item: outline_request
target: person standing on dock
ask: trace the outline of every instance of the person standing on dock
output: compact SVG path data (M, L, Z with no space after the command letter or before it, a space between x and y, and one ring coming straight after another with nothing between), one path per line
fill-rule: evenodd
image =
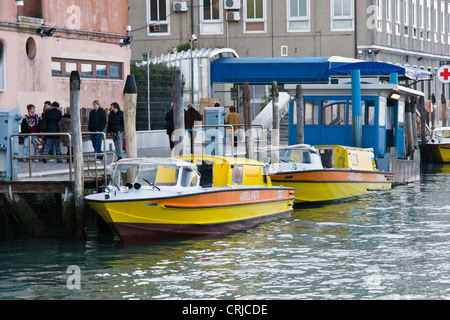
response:
M62 117L59 122L59 127L61 132L69 133L70 134L72 133L71 126L70 111L70 107L67 107L65 113ZM71 143L70 145L70 140L68 136L61 136L61 138L63 146L67 147L67 155L70 156L70 150L69 150ZM67 159L68 164L69 163L69 159Z
M48 108L43 115L43 120L46 124L44 132L49 133L60 133L59 122L62 117L62 113L59 107L59 103L55 101L50 105L52 106ZM61 151L60 142L60 136L46 136L44 150L43 155L48 155L51 148L54 147L56 155L62 155ZM62 163L62 159L58 159L57 162ZM43 162L46 163L46 159L43 159Z
M235 106L231 105L229 108L229 113L226 115L225 120L225 124L229 125L233 125L234 137L234 145L236 148L237 144L238 136L241 122L239 113L237 113L236 108Z
M166 124L166 132L169 138L170 149L172 150L174 146L174 143L172 139L172 135L174 131L174 127L173 108L173 103L171 104L171 108L170 110L166 112L165 118Z
M91 140L95 153L102 153L102 134L95 134L95 131L99 133L103 132L106 126L107 120L106 112L101 108L99 100L93 100L93 110L89 113L88 128L89 132L92 132L91 136ZM103 156L98 156L97 159L99 161L103 161Z
M23 118L21 124L21 133L36 133L40 132L40 119L39 115L35 113L36 107L30 103L27 107L28 112ZM30 146L30 140L32 145L32 150L34 151L34 155L36 155L35 147L34 147L36 136L28 136L24 138L23 151L23 156L24 158L28 157L29 150Z
M116 152L117 161L122 159L123 131L124 133L124 118L123 111L120 110L120 106L117 102L113 102L111 105L110 113L108 118L107 133L112 135L113 140Z

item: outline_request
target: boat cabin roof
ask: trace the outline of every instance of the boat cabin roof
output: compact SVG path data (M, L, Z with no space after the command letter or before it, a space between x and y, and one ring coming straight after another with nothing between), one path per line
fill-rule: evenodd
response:
M215 187L237 185L247 186L262 185L266 186L270 184L270 180L267 180L265 176L265 164L258 161L249 159L220 156L197 154L199 155L187 155L175 157L178 159L191 162L196 165L201 175L200 185L204 187Z

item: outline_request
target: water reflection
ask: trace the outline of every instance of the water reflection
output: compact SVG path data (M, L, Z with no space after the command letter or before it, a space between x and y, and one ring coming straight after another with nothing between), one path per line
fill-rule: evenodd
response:
M262 225L247 231L231 233L226 235L129 246L106 239L93 238L86 242L46 240L26 240L0 241L0 299L238 299L450 299L450 218L449 213L450 171L447 166L433 166L426 169L421 183L393 188L391 192L375 197L365 198L350 202L319 206L307 206L296 208L291 218ZM67 285L67 267L75 264L81 269L81 290L68 290Z

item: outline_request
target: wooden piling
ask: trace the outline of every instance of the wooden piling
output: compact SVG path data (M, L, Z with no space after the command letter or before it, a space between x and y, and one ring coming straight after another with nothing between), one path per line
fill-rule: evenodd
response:
M446 99L443 93L441 96L442 118L442 126L448 126L448 121L449 117L448 110L446 102Z
M406 147L406 153L407 157L411 157L413 152L414 146L413 146L412 125L411 102L411 98L408 98L405 102L405 127Z
M276 81L272 81L272 112L273 122L271 134L271 140L273 148L276 150L278 149L280 142L280 128L279 95L278 86ZM275 164L279 162L279 153L274 151L272 160Z
M75 238L80 239L84 238L86 234L86 230L84 196L84 162L83 158L81 124L80 101L80 95L81 81L78 71L72 71L70 78L70 102L71 130L73 151L74 177L73 181L74 185L74 191L73 195L74 199L74 205L72 209L64 213L63 221L65 222L63 227L67 237L71 237L71 233L75 233ZM75 219L71 216L72 210L74 211Z
M417 96L412 96L411 99L411 117L412 125L413 145L413 149L415 150L419 149L418 143L417 132L417 114L418 100Z
M124 125L126 145L126 150L127 158L137 158L136 128L136 117L137 95L137 89L135 81L134 75L128 75L124 89Z
M436 98L434 94L434 92L431 96L431 127L433 131L436 127Z
M245 81L243 88L243 99L244 117L245 139L245 143L246 157L249 159L254 159L253 141L252 126L252 120L251 99L249 87L249 83Z
M421 145L422 151L426 146L426 132L427 116L427 112L425 108L425 103L424 98L422 95L419 99L418 104L419 102L419 109L421 117Z
M297 85L296 90L296 101L297 129L297 144L304 144L304 104L302 87L301 85Z
M174 130L173 135L174 147L172 150L172 156L185 155L184 148L185 129L184 112L183 100L182 98L183 92L183 88L182 79L180 74L176 74L173 78L172 93L173 112Z

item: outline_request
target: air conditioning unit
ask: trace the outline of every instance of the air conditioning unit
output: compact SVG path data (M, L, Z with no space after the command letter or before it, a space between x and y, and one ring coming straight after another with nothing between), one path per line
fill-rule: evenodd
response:
M241 0L225 0L224 3L224 7L226 10L233 9L240 9L241 7Z
M234 11L230 12L226 12L226 20L229 21L239 21L240 19L240 12L238 11Z
M173 11L178 12L184 12L188 10L187 3L185 2L174 2L173 5Z

